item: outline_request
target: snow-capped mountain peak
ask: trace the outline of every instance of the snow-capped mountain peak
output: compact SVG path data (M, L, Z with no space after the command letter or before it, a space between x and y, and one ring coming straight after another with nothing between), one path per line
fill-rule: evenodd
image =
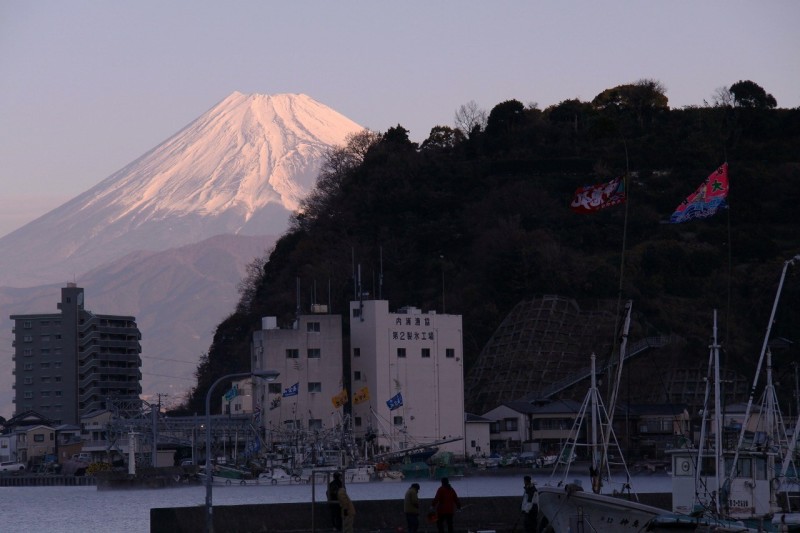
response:
M67 203L0 239L0 254L13 258L0 273L0 284L19 286L41 283L60 282L135 250L161 250L193 243L218 234L230 233L250 235L280 234L285 228L289 214L314 184L324 153L332 146L344 144L347 135L363 128L326 106L303 94L245 94L234 92L177 133L136 160Z

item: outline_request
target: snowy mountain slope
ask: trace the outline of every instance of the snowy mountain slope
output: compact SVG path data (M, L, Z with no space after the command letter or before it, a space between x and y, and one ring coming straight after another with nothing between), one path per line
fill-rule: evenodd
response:
M195 242L218 234L278 235L286 228L289 214L313 185L325 151L332 146L344 144L347 135L362 130L360 126L308 96L291 94L267 95L235 92L169 139L74 199L0 239L0 257L4 258L0 276L0 284L18 287L62 282L136 250L162 250Z
M255 258L264 256L275 241L273 237L222 235L195 244L160 252L135 252L76 279L77 284L85 289L87 309L96 313L130 315L136 316L142 335L142 385L145 398L160 393L169 395L169 401L179 403L186 391L195 385L194 372L201 354L207 352L216 326L234 310L239 298L237 287L246 272L246 268ZM12 382L12 325L8 315L56 311L63 283L31 288L0 288L0 307L5 311L0 317L0 416L9 417L14 413Z

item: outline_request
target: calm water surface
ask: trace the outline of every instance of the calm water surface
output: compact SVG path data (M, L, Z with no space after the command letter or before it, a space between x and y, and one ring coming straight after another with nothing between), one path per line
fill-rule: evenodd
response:
M200 486L178 488L107 491L99 491L94 487L0 487L0 528L4 531L62 533L84 532L103 533L148 533L150 529L150 508L203 506L205 502L205 488ZM312 485L268 486L231 486L213 487L213 505L308 502L312 501ZM473 476L450 479L460 497L512 496L521 494L522 474L511 476ZM420 498L424 501L432 498L440 482L432 480L404 480L397 482L352 483L348 485L348 493L356 504L360 500L402 499L407 487L415 481L421 484ZM650 476L634 476L634 488L639 492L669 492L670 480L664 473ZM536 484L547 484L550 477L532 472ZM316 500L324 499L324 485L315 485ZM590 486L586 476L570 476L570 480L581 479L584 487Z

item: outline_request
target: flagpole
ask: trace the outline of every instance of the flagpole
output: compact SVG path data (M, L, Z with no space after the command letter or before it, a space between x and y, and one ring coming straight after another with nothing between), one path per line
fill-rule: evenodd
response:
M731 202L727 201L727 214L728 252L728 270L727 305L725 321L725 345L730 346L729 342L730 328L731 299L732 271L732 244L731 221ZM730 167L728 167L728 192L730 189ZM725 153L725 165L729 164Z
M614 337L612 340L612 350L609 356L609 362L613 361L614 352L619 346L620 315L621 303L623 294L625 258L627 238L627 229L630 199L629 176L629 160L626 139L622 139L625 152L626 166L625 176L623 178L623 185L625 193L625 206L621 255L620 260L620 267L619 282L615 315L615 320ZM612 380L609 380L608 387L609 392L612 388ZM624 360L624 354L620 354L620 361Z

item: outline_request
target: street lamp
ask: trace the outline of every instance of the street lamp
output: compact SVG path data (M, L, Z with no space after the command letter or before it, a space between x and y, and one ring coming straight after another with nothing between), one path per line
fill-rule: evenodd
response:
M207 391L205 402L206 448L205 477L206 487L205 516L206 526L206 533L213 533L212 477L213 479L211 464L211 427L210 398L215 387L224 380L236 379L248 377L256 377L261 378L267 381L273 381L279 376L279 372L274 370L257 370L252 372L228 374L221 377L214 382Z

